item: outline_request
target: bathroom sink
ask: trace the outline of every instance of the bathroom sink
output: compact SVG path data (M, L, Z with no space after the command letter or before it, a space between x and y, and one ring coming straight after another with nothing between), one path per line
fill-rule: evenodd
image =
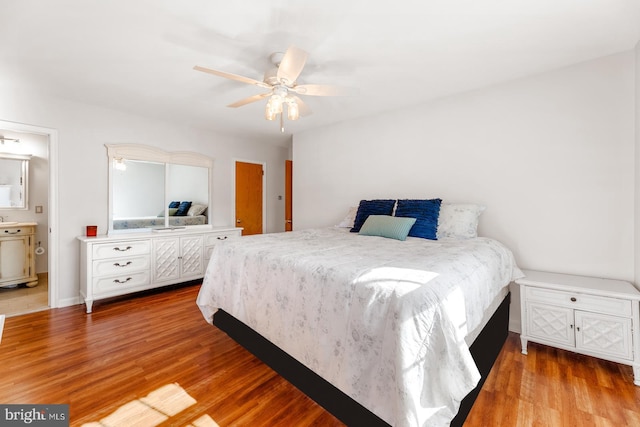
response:
M13 222L8 222L4 221L6 222L0 222L0 227L10 226L14 226L15 225L20 223L15 221Z

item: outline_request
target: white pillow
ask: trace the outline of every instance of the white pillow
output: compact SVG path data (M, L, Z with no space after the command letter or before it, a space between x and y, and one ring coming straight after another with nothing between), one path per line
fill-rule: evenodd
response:
M207 205L197 204L192 204L187 214L189 216L196 216L201 215L206 211L207 207Z
M357 205L356 207L350 207L350 208L347 215L336 227L343 228L352 228L354 225L355 219L358 209Z
M440 208L437 232L437 239L444 239L448 238L459 239L467 239L477 237L477 230L479 217L485 209L485 206L473 204L447 204L443 203Z

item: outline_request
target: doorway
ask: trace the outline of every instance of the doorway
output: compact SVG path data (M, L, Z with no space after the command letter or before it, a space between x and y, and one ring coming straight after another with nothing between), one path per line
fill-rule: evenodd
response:
M263 234L265 216L264 211L264 164L241 161L235 161L235 217L236 227L243 227L242 235Z
M293 165L291 160L286 160L285 163L285 231L293 231L292 208L292 189L293 169Z
M40 171L30 170L30 176L38 173L38 181L45 183L29 192L29 204L27 210L3 210L3 216L8 217L10 221L27 222L33 221L40 224L41 230L36 232L35 241L36 253L30 255L36 257L36 270L39 282L37 287L22 289L22 284L17 290L20 294L12 294L8 292L3 292L2 299L9 302L9 308L5 305L0 306L0 314L6 314L10 316L51 308L58 306L57 219L57 151L58 139L57 130L48 128L5 121L0 121L0 133L11 133L18 138L22 137L26 147L27 142L35 144L39 163L33 163ZM4 147L3 151L7 151L9 147ZM33 181L28 185L33 186Z

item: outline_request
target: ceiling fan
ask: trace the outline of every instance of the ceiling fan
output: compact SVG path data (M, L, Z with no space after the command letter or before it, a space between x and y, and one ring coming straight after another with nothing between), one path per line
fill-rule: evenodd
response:
M228 107L237 108L269 97L265 110L265 120L275 120L279 114L281 131L284 132L283 118L285 106L288 120L296 120L301 116L307 116L313 112L298 95L321 96L339 96L344 94L344 90L338 86L313 84L298 84L297 80L305 65L308 55L306 51L291 45L285 53L275 53L269 56L274 67L266 71L262 81L251 78L199 66L195 66L193 69L244 83L255 85L270 91L254 95L228 105Z

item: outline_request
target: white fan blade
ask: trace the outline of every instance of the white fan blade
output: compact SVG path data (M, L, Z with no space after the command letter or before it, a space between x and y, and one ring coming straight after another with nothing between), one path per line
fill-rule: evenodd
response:
M291 89L295 91L295 92L302 95L319 96L343 96L348 94L349 90L346 88L330 85L308 84L304 84L302 85L298 85Z
M255 95L254 95L231 104L227 105L229 107L235 108L239 107L258 101L267 97L271 95L272 93L273 92L269 92L261 94Z
M269 85L263 82L250 78L233 74L203 67L198 66L194 66L194 70L195 70L215 75L233 80L262 87L270 87Z
M278 68L277 77L280 82L288 86L292 86L300 74L305 65L308 53L294 46L290 46L287 50Z
M312 111L309 106L305 103L304 103L302 99L296 96L293 96L293 97L295 101L298 105L299 115L302 117L312 114Z

